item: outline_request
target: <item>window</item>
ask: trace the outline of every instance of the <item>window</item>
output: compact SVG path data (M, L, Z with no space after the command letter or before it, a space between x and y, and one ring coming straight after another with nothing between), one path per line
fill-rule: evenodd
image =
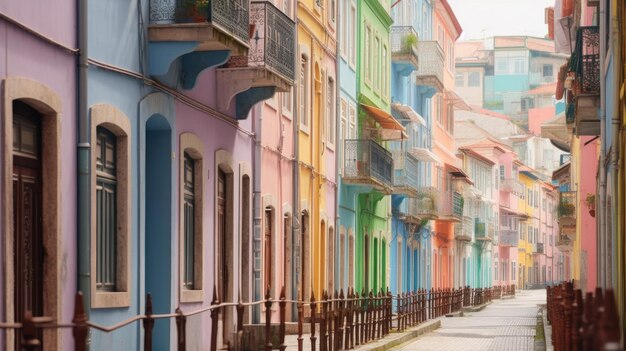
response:
M264 274L264 287L270 287L272 296L274 295L275 287L273 278L274 260L274 222L274 213L273 208L266 206L264 216L264 266L263 270Z
M508 74L508 61L505 60L505 59L501 59L496 61L496 75L501 74Z
M308 108L308 62L307 57L303 55L301 58L299 86L299 114L301 123L301 128L308 130L309 125L308 114L309 109Z
M91 197L95 203L91 210L91 251L95 254L90 266L91 282L91 303L93 308L105 308L126 307L130 306L130 254L131 242L129 233L131 205L130 186L130 140L131 130L129 118L121 111L111 105L99 104L90 108L92 123L91 135L94 145L91 150L91 167L93 171L91 179Z
M522 59L518 59L514 61L515 67L515 74L522 74L526 73L526 64L525 60Z
M341 173L343 166L343 157L344 149L340 146L345 145L345 140L348 139L348 104L346 100L342 98L340 107L341 111L341 115L340 120L341 118L340 133L339 131L341 137L339 142L340 150L340 166L337 170Z
M447 106L447 122L446 127L447 131L451 134L453 134L454 124L454 107L452 103L448 103Z
M505 178L505 167L504 165L500 165L499 168L499 175L501 180L504 180Z
M97 265L96 288L101 291L116 291L117 272L117 227L118 223L117 198L117 137L110 131L98 125L97 130L96 173L96 204L97 222L96 229Z
M340 41L341 39L340 45L341 55L345 62L347 61L349 50L348 44L349 36L349 32L351 29L349 25L350 23L348 15L346 20L342 20L340 29L341 31L340 36L341 34ZM349 14L349 1L340 1L342 9L341 13Z
M448 43L447 56L448 54L447 60L448 58L448 69L450 72L454 72L454 43L451 41L449 41Z
M499 173L496 173L494 179L495 177L495 189L499 189L499 183L500 177Z
M376 37L374 43L375 43L374 48L374 56L373 67L370 68L373 69L374 73L374 78L373 76L374 82L375 92L376 94L380 94L380 88L382 68L380 65L379 59L380 51L380 41L379 37Z
M350 25L349 56L349 61L351 66L355 68L356 62L356 44L357 22L357 14L356 5L353 0L350 5Z
M288 92L282 93L281 96L281 107L283 115L291 115L292 109L292 99L291 90Z
M553 77L553 65L549 64L544 64L542 68L542 71L543 77Z
M388 63L388 59L387 46L383 44L382 53L382 71L381 73L383 77L382 82L382 89L383 93L382 93L384 98L387 98L389 93L389 85L388 78L389 74Z
M365 71L365 81L371 83L372 78L371 63L372 58L371 47L371 29L368 25L366 28L365 35L365 63L364 67Z
M350 104L349 109L349 129L348 138L352 139L356 139L357 137L356 122L356 107L352 104Z
M445 35L443 29L441 25L439 25L438 28L438 42L440 46L442 49L445 48Z
M291 0L282 0L282 8L283 12L289 16L291 16Z
M327 9L330 22L334 25L336 21L336 4L335 0L329 0L327 1L328 7L328 9Z
M462 73L456 73L455 78L455 86L458 87L464 87L464 74Z
M182 284L181 297L181 302L195 302L203 300L203 286L202 282L203 270L203 206L202 195L204 187L203 180L203 159L202 152L204 148L202 141L193 133L181 133L180 138L180 152L179 165L180 169L179 200L180 205L179 214L180 272Z
M468 78L468 86L471 87L480 87L481 84L480 79L480 73L478 72L470 72Z
M186 151L184 154L183 185L183 200L184 206L183 215L184 258L183 281L183 287L187 289L194 289L194 272L195 222L195 216L196 212L195 207L195 161Z
M443 124L443 105L441 95L437 95L435 99L436 109L437 117L437 121L441 124Z
M329 77L328 79L327 90L327 128L328 132L327 133L328 143L334 146L335 142L335 126L336 122L335 109L335 87L333 79Z

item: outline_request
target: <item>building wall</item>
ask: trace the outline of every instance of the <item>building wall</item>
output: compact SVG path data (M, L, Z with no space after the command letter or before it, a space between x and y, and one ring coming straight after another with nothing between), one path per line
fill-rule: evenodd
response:
M43 36L54 39L60 46L54 45L4 19L0 20L0 80L2 80L0 110L9 112L11 102L3 98L16 97L31 98L39 102L25 101L40 112L48 114L54 108L57 114L58 129L55 136L58 142L58 171L59 177L56 191L59 196L58 203L52 206L56 207L57 229L48 228L46 241L55 242L57 252L49 252L49 257L54 257L58 264L53 280L57 281L57 286L46 290L44 313L50 314L53 305L48 298L55 298L56 309L53 318L62 323L72 321L77 270L76 193L77 156L76 151L76 86L75 55L68 50L76 49L76 19L65 15L76 13L76 3L72 1L60 1L53 3L2 2L0 11L4 16L17 21ZM13 288L15 279L9 271L12 266L11 249L7 242L3 241L0 257L5 268L2 278L0 313L4 321L13 322ZM61 350L70 348L71 334L69 330L56 333L56 340L50 339L51 343L44 343L44 348ZM12 203L4 203L0 219L4 225L5 238L13 235L7 233L12 221ZM12 176L3 172L0 184L0 195L8 202ZM11 116L3 116L0 126L6 134L12 129ZM2 333L0 340L3 349L12 349L10 333ZM12 150L5 149L2 158L6 172L8 163L12 163ZM55 215L49 205L43 204L43 212ZM68 18L63 21L57 21L59 17ZM58 105L44 107L53 102Z

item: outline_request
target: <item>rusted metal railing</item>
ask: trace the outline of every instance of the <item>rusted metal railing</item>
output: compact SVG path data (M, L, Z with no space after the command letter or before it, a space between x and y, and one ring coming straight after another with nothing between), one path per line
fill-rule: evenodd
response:
M547 318L552 327L552 341L555 351L620 350L620 323L613 290L609 289L604 291L600 288L596 288L595 293L588 292L583 300L583 295L581 289L574 289L573 282L564 282L557 286L546 287L547 297Z
M26 311L23 323L0 323L0 329L21 330L21 350L41 350L42 340L37 339L41 329L71 329L74 340L74 350L85 351L90 330L98 330L106 334L135 323L141 323L143 330L143 349L149 351L153 350L153 334L155 322L160 319L170 319L175 321L176 350L185 350L187 345L187 321L189 317L206 313L210 315L209 334L209 350L214 351L223 346L218 345L218 324L221 315L232 309L236 315L235 341L227 348L236 350L255 349L268 351L277 350L286 351L286 313L288 303L297 307L297 349L302 351L307 341L311 350L330 351L351 349L359 345L383 338L393 330L402 331L433 319L459 311L464 306L477 305L490 301L495 291L502 295L514 292L514 286L501 288L473 289L469 287L424 289L392 295L389 290L356 292L352 289L331 292L323 291L319 301L312 292L310 301L296 300L287 300L284 286L281 290L279 300L273 300L269 286L263 300L251 302L221 302L214 287L211 305L191 312L184 312L178 307L173 313L154 314L151 294L147 294L143 314L135 316L112 326L103 326L89 320L83 304L83 297L80 292L75 295L75 312L71 323L60 324L47 317L35 316ZM263 305L263 334L257 345L244 345L244 309ZM272 314L278 305L278 322ZM307 323L309 328L309 336L303 334ZM278 339L274 334L278 326Z

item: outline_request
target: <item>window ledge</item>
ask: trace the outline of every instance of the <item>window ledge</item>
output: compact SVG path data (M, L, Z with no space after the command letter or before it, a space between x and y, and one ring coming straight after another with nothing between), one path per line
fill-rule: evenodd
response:
M126 291L124 292L112 292L96 291L92 296L92 308L111 308L130 307L130 293Z
M194 290L182 289L181 292L181 303L203 302L204 300L204 290Z

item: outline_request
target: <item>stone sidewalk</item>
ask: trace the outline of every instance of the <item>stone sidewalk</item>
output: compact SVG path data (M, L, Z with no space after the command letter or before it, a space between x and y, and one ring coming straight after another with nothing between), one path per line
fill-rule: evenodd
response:
M489 350L500 351L514 350L518 351L535 350L535 338L537 323L537 317L540 309L539 305L546 303L545 290L538 290L518 291L514 299L495 300L481 311L465 313L463 317L441 319L441 327L433 332L422 336L415 340L394 348L394 350L401 351L417 350L422 351L439 350L452 351L456 350L469 351Z

